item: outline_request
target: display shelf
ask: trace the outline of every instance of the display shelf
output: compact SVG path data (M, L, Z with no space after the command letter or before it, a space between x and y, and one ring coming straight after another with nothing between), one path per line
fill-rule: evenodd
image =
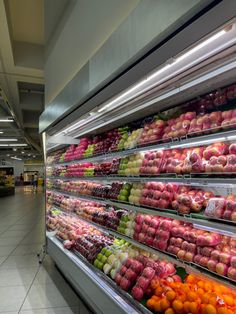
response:
M68 278L74 287L90 305L96 313L115 313L113 314L129 313L133 314L140 313L152 313L125 293L120 291L120 289L114 284L110 284L103 273L98 271L98 270L82 258L68 250L64 249L63 245L59 240L49 233L47 233L47 251L56 263L58 267L62 270L64 275Z
M89 181L111 181L134 182L138 182L143 183L152 181L153 182L163 182L165 183L172 182L184 185L204 186L223 187L231 188L235 183L235 178L224 178L226 177L218 178L212 177L206 178L205 176L199 177L188 176L184 175L174 176L165 176L159 175L161 176L125 176L127 177L121 176L89 176L73 177L55 176L51 176L47 177L48 179L68 181L76 181L80 180Z
M114 236L115 237L121 238L142 250L146 251L152 254L157 254L161 259L166 260L173 263L177 266L185 269L187 273L192 273L197 275L201 274L209 279L217 281L219 283L223 284L232 289L235 289L235 282L224 276L218 275L199 265L192 262L187 262L179 259L174 255L170 253L161 251L157 249L151 247L137 241L123 234L113 230L109 229L89 220L87 220L74 213L66 212L68 211L63 211L60 207L54 206L55 208L60 210L68 214L76 215L79 219L93 226L105 234Z
M59 165L61 166L66 165L83 162L93 162L108 159L123 157L127 156L141 152L158 150L176 148L182 148L193 147L201 145L210 144L216 141L229 141L236 138L234 129L229 131L224 131L216 133L205 135L193 137L193 134L187 135L183 138L177 138L165 143L162 140L157 143L153 144L148 144L144 146L140 146L130 149L118 151L108 152L104 154L100 154L98 155L85 158L76 159L72 161L66 161L51 164L47 164L47 166L52 167Z
M225 219L222 223L212 220L208 220L207 216L198 215L199 219L194 217L195 214L185 215L179 215L175 210L165 209L156 209L140 206L130 204L97 197L76 194L68 192L61 191L54 189L49 189L50 191L70 197L83 199L89 201L98 201L102 203L122 209L126 209L130 211L146 214L164 217L184 221L182 222L192 223L196 228L205 230L219 233L224 235L233 237L235 236L236 224L228 222L229 223L225 224Z

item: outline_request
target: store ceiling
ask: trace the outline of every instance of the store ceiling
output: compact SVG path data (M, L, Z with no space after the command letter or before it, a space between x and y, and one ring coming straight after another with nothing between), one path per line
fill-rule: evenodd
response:
M43 16L43 0L31 1L33 0L0 0L0 18L1 22L0 35L0 85L1 89L0 104L0 118L14 117L15 123L10 123L0 122L0 138L3 139L13 138L18 140L13 143L28 144L23 148L17 148L17 152L13 151L13 147L1 147L2 140L0 142L0 155L9 154L20 155L23 149L33 156L38 159L42 153L42 144L41 137L38 133L38 125L39 117L44 108L44 81L43 77L44 43Z

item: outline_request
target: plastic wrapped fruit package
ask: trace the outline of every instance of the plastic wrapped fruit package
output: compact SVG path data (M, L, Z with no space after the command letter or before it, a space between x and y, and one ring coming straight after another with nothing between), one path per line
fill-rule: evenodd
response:
M161 167L164 154L164 151L162 150L158 150L160 151L152 151L145 153L142 164L140 170L140 174L145 175L155 175L160 173L161 171Z
M129 203L137 205L141 204L140 202L143 188L143 184L141 183L133 183L132 185L128 183L125 183L129 185L129 190L130 194L129 195L127 194L128 197L129 198L125 199L129 201Z
M142 134L143 130L143 128L139 128L141 129L137 129L133 131L124 144L124 149L131 149L137 146L137 144Z
M130 156L125 168L124 173L127 176L136 176L140 174L140 168L143 162L143 157L144 157L142 153L138 153Z
M205 211L205 215L212 218L224 219L225 220L236 221L236 196L234 195L230 195L226 198L221 197L217 198L211 198L209 201Z
M188 149L186 153L186 158L185 158L182 171L184 172L182 173L201 173L205 171L205 166L203 158L204 147L196 147L198 148Z
M150 287L151 287L150 297L146 304L149 309L154 312L167 314L184 313L207 314L232 314L236 313L236 306L235 302L236 292L218 283L196 275L190 274L185 279L183 282L178 276L172 276L172 280L167 281L167 280L156 278L152 279Z
M158 141L162 138L164 130L165 123L163 120L157 119L149 123L145 124L142 134L138 142L139 145L143 145L149 143L154 143Z

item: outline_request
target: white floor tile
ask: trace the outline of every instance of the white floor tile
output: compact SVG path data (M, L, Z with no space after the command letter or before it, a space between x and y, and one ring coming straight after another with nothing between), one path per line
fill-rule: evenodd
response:
M7 269L3 268L3 270L0 266L0 287L15 286L27 286L29 287L32 283L38 270L38 268L37 267L31 268L27 268Z
M39 267L38 256L37 258L36 254L31 254L29 255L24 255L16 256L10 255L0 266L0 268L5 269L18 268L35 267Z
M7 256L12 252L14 252L12 251L16 248L15 244L14 246L0 246L0 257L3 256Z
M22 304L25 298L27 293L28 287L22 286L16 286L12 287L0 287L0 313L8 311L19 311Z
M10 237L12 238L5 237L1 237L0 235L0 247L3 246L9 246L18 245L22 240L22 238L16 237Z
M71 299L67 300L65 294L69 295L68 294L68 290L66 293L66 291L60 292L56 285L52 284L48 284L46 285L34 285L31 287L29 292L25 300L23 305L22 310L33 309L47 308L60 307L67 307L68 305L73 306L78 306L78 299L72 294L71 293L70 298Z
M42 309L26 310L20 311L20 314L80 314L80 309L77 307L71 307L73 308L67 307L55 307L53 308Z
M53 283L61 281L64 282L64 279L58 270L54 266L50 268L46 269L42 266L39 270L36 276L34 281L34 285L44 285Z
M22 245L21 244L17 246L14 251L11 252L11 255L22 255L35 254L35 255L39 252L42 247L42 245L40 244L32 244L26 245L28 244ZM1 247L0 249L1 251Z

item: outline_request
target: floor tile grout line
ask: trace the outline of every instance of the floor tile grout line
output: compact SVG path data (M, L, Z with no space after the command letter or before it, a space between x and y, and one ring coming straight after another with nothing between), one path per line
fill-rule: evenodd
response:
M32 287L37 275L38 274L40 269L42 265L39 265L38 268L38 270L37 270L35 275L29 287L29 288L26 293L25 298L24 298L19 310L18 312L19 314L27 297L31 288Z

